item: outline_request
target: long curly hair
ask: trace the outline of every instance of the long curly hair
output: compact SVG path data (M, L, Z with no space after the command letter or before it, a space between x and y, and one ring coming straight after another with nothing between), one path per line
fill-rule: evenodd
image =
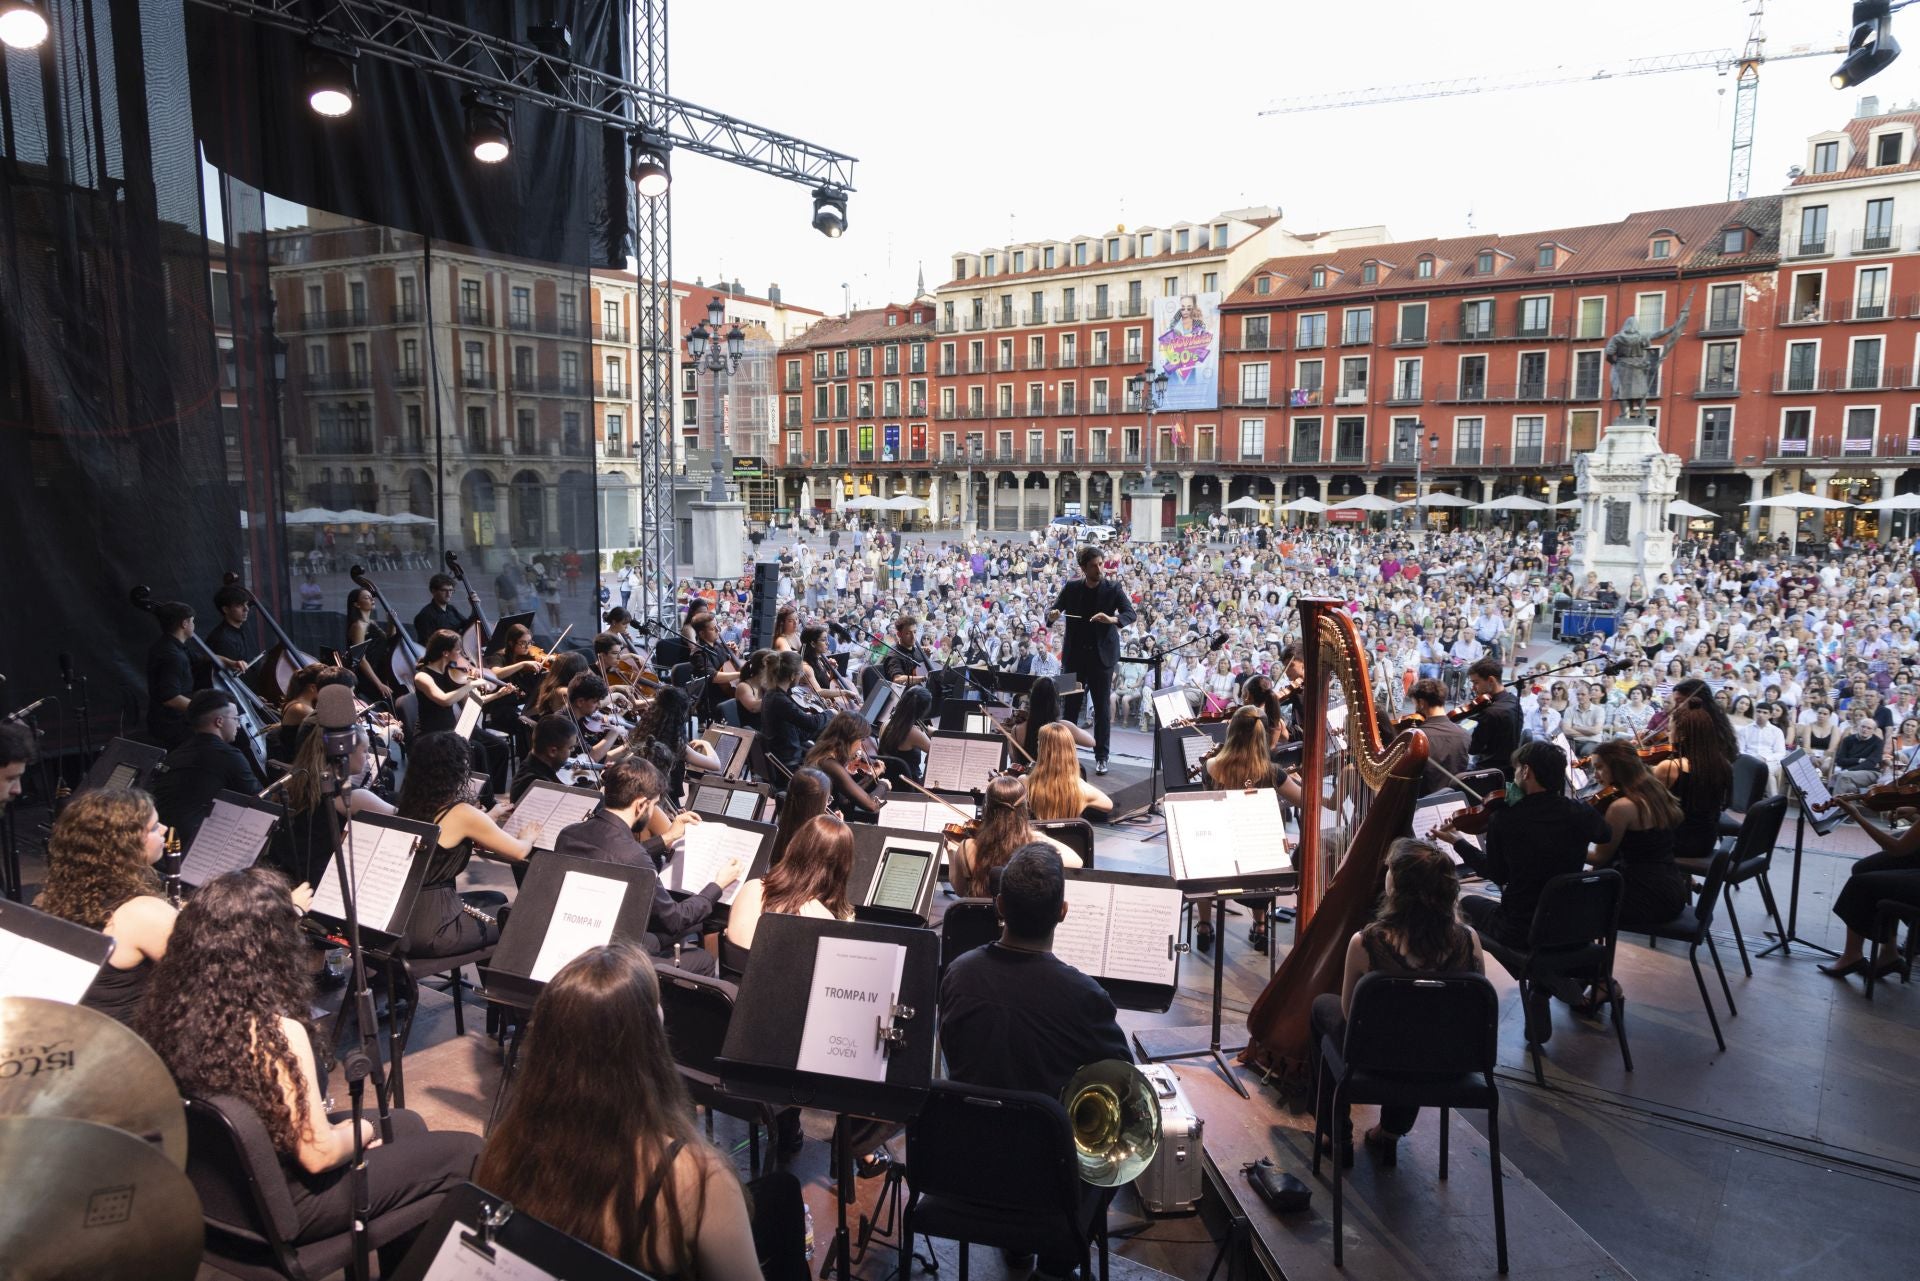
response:
M470 744L452 730L423 735L410 749L405 777L396 802L396 810L400 817L433 823L454 804L470 799L472 752Z
M312 1116L303 1090L291 1109L281 1080L300 1081L299 1061L280 1020L290 1018L312 1035L309 1013L310 980L303 963L304 950L285 876L267 867L223 875L200 887L180 911L165 955L155 969L135 1027L171 1070L183 1094L201 1098L228 1094L244 1101L259 1115L277 1152L290 1157L326 1120Z
M48 845L49 868L46 886L35 905L51 915L102 931L115 910L134 897L163 895L163 882L145 859L144 840L155 814L152 798L146 792L127 788L101 788L74 797L53 825Z
M659 1167L676 1140L695 1158L722 1165L694 1124L687 1093L673 1062L661 1011L658 979L647 955L631 945L618 943L589 950L563 967L544 988L529 1022L520 1078L475 1170L474 1182L537 1218L647 1272L690 1276L705 1205L705 1178L691 1206L682 1206L677 1180ZM642 1183L659 1179L660 1231L639 1206Z

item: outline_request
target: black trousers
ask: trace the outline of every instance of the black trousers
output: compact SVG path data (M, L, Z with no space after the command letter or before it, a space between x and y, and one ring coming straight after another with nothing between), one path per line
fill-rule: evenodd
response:
M1874 915L1882 901L1920 902L1920 868L1911 857L1881 853L1861 859L1835 899L1832 910L1852 932L1871 941Z
M1094 719L1095 757L1098 762L1108 760L1112 720L1112 670L1091 664L1072 673L1084 688L1092 706Z
M367 1151L369 1195L373 1220L428 1197L437 1197L468 1179L484 1144L480 1136L460 1131L430 1131L418 1113L396 1108L392 1113L394 1140ZM290 1164L286 1167L288 1187L299 1226L296 1241L310 1242L348 1231L353 1217L353 1189L348 1164L319 1174L309 1174ZM381 1253L403 1254L406 1242L398 1242ZM346 1113L335 1113L330 1120L346 1119ZM366 1115L377 1115L370 1105Z

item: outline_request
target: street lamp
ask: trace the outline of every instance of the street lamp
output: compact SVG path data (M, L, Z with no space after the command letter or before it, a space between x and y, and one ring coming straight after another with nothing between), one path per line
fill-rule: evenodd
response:
M693 369L730 378L743 357L745 336L738 324L731 326L722 338L721 327L725 322L725 305L716 297L708 303L706 324L697 323L688 334L686 341ZM717 392L718 412L715 420L708 502L726 502L727 494L723 464L726 451L726 398L728 382L722 381Z
M1417 537L1424 538L1425 526L1424 495L1422 491L1422 475L1425 452L1422 448L1421 434L1425 431L1424 420L1416 420L1413 426L1413 451L1415 455L1416 475L1415 520ZM1425 443L1427 450L1432 451L1437 459L1437 448L1440 440L1436 432L1426 435Z
M1128 377L1126 383L1129 392L1144 408L1146 415L1146 440L1143 490L1156 491L1154 459L1153 416L1161 402L1163 389L1169 380L1167 373L1148 367Z

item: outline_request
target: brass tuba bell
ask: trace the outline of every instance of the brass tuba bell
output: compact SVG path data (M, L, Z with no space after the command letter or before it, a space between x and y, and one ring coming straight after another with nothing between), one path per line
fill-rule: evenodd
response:
M1133 1064L1110 1058L1081 1067L1065 1088L1061 1097L1073 1132L1081 1180L1099 1187L1118 1187L1135 1180L1150 1164L1161 1141L1160 1105L1151 1082Z

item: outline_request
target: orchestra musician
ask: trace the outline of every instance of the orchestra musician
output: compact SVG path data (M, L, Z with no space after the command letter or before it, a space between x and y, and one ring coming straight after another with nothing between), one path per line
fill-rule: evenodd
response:
M817 769L803 766L793 772L777 815L775 836L769 852L769 869L782 862L786 850L802 826L813 817L831 812L832 784L826 775Z
M1718 840L1720 817L1732 797L1732 765L1737 749L1730 724L1709 693L1689 696L1673 709L1668 725L1673 756L1652 766L1654 774L1679 804L1684 816L1673 835L1673 856L1678 859L1710 860Z
M1132 602L1118 584L1104 578L1104 555L1097 546L1082 547L1077 559L1082 578L1064 583L1045 619L1049 626L1064 615L1067 621L1062 653L1062 669L1074 675L1085 689L1094 709L1095 773L1107 774L1112 715L1112 678L1119 659L1119 631L1137 621Z
M468 602L475 612L463 614L449 604L456 584L454 579L447 573L434 573L429 580L430 601L416 614L413 625L415 639L424 645L435 632L445 630L460 634L475 620L480 600L477 591L468 589Z
M428 635L420 665L414 676L415 691L419 697L417 731L421 735L453 730L458 720L460 704L469 699L489 703L511 695L515 692L511 686L503 686L490 690L478 680L470 678L464 657L460 652L460 635L452 630L440 629Z
M452 732L423 733L411 747L407 769L396 806L398 817L437 825L439 842L428 855L421 886L405 930L405 952L414 958L461 954L498 942L499 921L482 921L462 908L467 907L498 917L506 896L494 891L458 892L455 881L476 853L511 864L523 863L532 852L541 824L528 823L517 838L500 829L495 816L504 818L511 805L497 806L493 814L481 811L469 798L473 754L467 741Z
M612 638L622 653L636 653L635 638L632 631L632 616L626 608L621 606L613 606L604 616L605 631L601 634Z
M579 738L574 722L565 714L553 714L541 718L534 726L529 752L518 764L510 791L510 800L516 805L537 780L557 785L563 785L558 773L572 754Z
M1252 706L1261 712L1268 732L1270 750L1277 750L1294 737L1288 722L1289 699L1278 692L1271 677L1256 673L1246 677L1241 686L1240 700L1243 705Z
M575 677L590 670L588 659L576 652L568 652L549 657L546 666L546 672L533 698L523 711L525 715L535 718L547 715L566 713L569 685Z
M1513 753L1521 745L1523 714L1516 695L1503 683L1501 663L1493 658L1480 658L1468 668L1470 687L1475 697L1490 699L1477 713L1468 749L1473 770L1499 769L1508 782L1513 781Z
M847 824L836 816L822 813L808 820L795 834L778 866L772 866L765 877L745 881L731 906L725 934L731 943L744 951L750 950L760 919L764 913L788 914L817 919L849 920L854 917L847 887L853 864L853 835Z
M4 815L10 804L21 795L21 782L27 768L37 755L33 732L24 725L17 723L0 724L0 817Z
M826 627L815 624L804 628L800 634L800 652L813 679L812 686L826 698L854 702L859 702L859 695L840 679L837 668L832 664L827 643L828 633Z
M924 684L928 677L919 669L930 668L930 662L917 643L918 619L912 615L902 615L895 621L895 644L889 648L880 665L881 674L886 679L898 685Z
M148 987L155 963L165 955L177 915L154 868L165 852L166 832L147 793L128 788L100 788L74 796L53 824L47 847L48 863L46 886L33 905L47 914L102 932L114 941L108 957L79 1003L130 1025Z
M394 806L364 785L328 794L323 785L328 773L325 738L317 724L309 724L296 733L297 745L290 758L294 769L284 785L285 818L276 828L266 861L283 870L292 884L321 884L321 878L332 874L331 864L336 820L343 824L360 813L394 814ZM370 742L365 728L356 722L345 774L349 779L363 778L370 762Z
M195 686L193 666L186 641L194 632L195 615L191 606L183 602L167 601L154 604L152 612L161 634L149 648L146 665L148 690L146 725L149 737L160 747L170 750L185 740L189 732L186 714Z
M374 638L378 629L374 619L375 601L373 593L366 588L355 586L346 599L346 645L349 650ZM385 681L373 661L373 645L369 647L355 667L357 693L362 700L372 703L392 698L396 693ZM389 644L398 637L388 637Z
M1683 806L1642 760L1629 740L1616 739L1601 743L1593 754L1594 772L1603 792L1619 794L1603 810L1609 832L1604 840L1597 842L1587 861L1596 867L1615 866L1625 883L1618 928L1623 931L1648 929L1673 921L1688 904L1690 881L1675 862L1677 833L1686 820Z
M1232 714L1224 743L1205 758L1204 764L1209 788L1227 790L1279 787L1283 781L1273 763L1264 716L1252 706L1242 706ZM1253 913L1248 942L1255 951L1265 953L1270 949L1268 917L1274 896L1260 895L1238 899ZM1200 899L1194 907L1195 947L1203 953L1210 951L1214 942L1211 902ZM1284 788L1281 794L1298 803L1297 784L1290 795Z
M770 673L770 662L775 652L770 649L758 649L749 653L742 669L741 678L733 684L734 698L741 726L759 731L762 727L762 716Z
M802 665L799 655L791 652L770 654L763 666L765 689L760 714L761 730L767 752L790 771L799 768L808 751L808 745L821 736L830 719L825 714L801 707L794 699L792 689L799 678Z
M249 795L260 791L264 783L234 741L240 728L239 709L233 697L224 691L208 689L194 694L187 713L190 736L170 753L152 778L152 797L162 824L175 830L183 848L190 848L200 827L211 811L214 798L223 790Z
M1079 725L1065 719L1056 685L1050 677L1041 677L1034 680L1028 694L1025 708L1015 712L1008 722L1009 730L1018 734L1018 741L1028 760L1037 759L1041 729L1055 723L1065 725L1076 747L1097 748L1097 738Z
M1454 787L1451 777L1466 773L1470 770L1470 737L1467 731L1446 715L1446 692L1441 682L1433 677L1415 681L1409 692L1416 714L1422 718L1417 727L1426 735L1429 750L1428 761L1421 791L1424 795Z
M213 603L221 618L206 634L203 639L218 661L228 670L236 673L244 671L256 651L245 635L244 628L251 614L252 601L246 590L237 584L226 584L214 594ZM203 656L198 656L196 663L196 687L202 689L211 688L211 670Z
M863 761L864 745L873 734L866 719L854 713L840 712L831 717L804 758L804 763L825 773L832 784L836 805L846 816L874 820L885 803L891 788L875 766L856 777L857 762ZM798 661L794 658L778 657L776 662Z
M1920 822L1912 822L1898 831L1869 817L1867 800L1858 794L1834 795L1834 804L1848 813L1881 851L1855 861L1831 909L1847 928L1843 951L1830 962L1819 966L1821 972L1838 979L1866 973L1869 962L1865 953L1880 905L1885 902L1920 903ZM1898 971L1903 964L1896 940L1898 921L1881 941L1890 953L1875 973L1876 980ZM1911 793L1913 780L1904 775L1885 786ZM1911 807L1905 807L1909 820L1914 817Z
M996 896L1001 871L1021 848L1039 842L1057 851L1064 866L1077 868L1083 865L1077 853L1058 841L1032 828L1026 780L1018 776L1004 775L990 781L973 834L947 847L949 880L955 892L964 897L987 898Z
M1061 720L1040 726L1038 744L1028 778L1028 793L1031 812L1036 821L1075 819L1090 811L1103 814L1112 811L1113 801L1107 794L1081 777L1074 726Z
M879 738L879 752L884 757L893 757L904 763L907 775L916 781L923 780L925 756L931 749L931 738L923 726L932 711L932 692L922 684L906 687L889 716Z
M684 792L686 771L689 767L717 775L723 769L720 759L707 742L688 735L690 707L686 691L673 687L662 687L635 730L636 739L648 745L657 766L666 772L668 795L679 798Z
M703 721L710 722L720 720L719 707L732 693L732 689L740 677L739 665L731 651L722 645L717 622L712 612L702 612L691 621L695 644L689 662L694 677L706 680L698 711Z

